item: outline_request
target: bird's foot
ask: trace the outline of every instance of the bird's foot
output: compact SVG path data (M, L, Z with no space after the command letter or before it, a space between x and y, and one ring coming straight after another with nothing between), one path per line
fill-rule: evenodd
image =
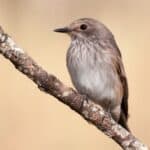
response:
M88 103L89 99L88 99L87 95L81 95L83 99L83 101L80 108L80 111L82 111L84 106L84 102Z

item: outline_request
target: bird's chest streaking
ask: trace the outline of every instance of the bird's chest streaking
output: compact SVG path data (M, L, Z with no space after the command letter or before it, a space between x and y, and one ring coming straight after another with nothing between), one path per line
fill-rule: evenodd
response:
M105 50L100 49L100 46L95 43L95 44L85 41L86 42L81 42L77 40L72 42L67 54L67 65L72 81L76 88L81 94L85 94L90 98L105 107L115 107L116 105L120 105L123 93L121 93L122 86L120 82L120 80L116 71L112 64L112 60L113 56L111 53L111 55Z

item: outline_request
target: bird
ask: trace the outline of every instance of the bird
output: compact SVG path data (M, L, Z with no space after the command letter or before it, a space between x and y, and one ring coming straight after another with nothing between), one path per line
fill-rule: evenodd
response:
M108 112L116 122L118 122L121 126L130 131L127 123L129 114L128 113L128 83L124 67L120 50L112 33L103 23L95 19L91 18L82 18L74 21L68 25L64 27L60 28L56 28L54 31L56 32L65 33L69 35L71 39L71 42L66 55L67 68L71 78L73 84L79 93L85 95L97 104L102 106L104 110Z

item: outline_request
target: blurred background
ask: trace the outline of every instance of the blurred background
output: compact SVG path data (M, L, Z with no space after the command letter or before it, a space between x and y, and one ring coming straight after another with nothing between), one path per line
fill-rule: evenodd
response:
M108 26L114 34L122 53L129 84L129 93L130 91L129 104L130 114L129 125L133 134L148 145L150 142L150 134L149 130L150 124L150 111L149 107L150 103L149 97L150 81L150 11L150 0L102 0L54 0L0 0L0 25L13 37L20 47L26 50L28 54L34 58L38 63L50 73L54 74L64 82L67 86L72 86L66 67L65 57L70 41L69 37L61 34L53 33L54 28L63 26L68 24L74 20L83 17L90 17L98 19ZM84 149L89 150L120 150L120 147L98 130L84 120L77 114L51 96L39 91L36 86L25 76L17 71L9 61L0 56L0 142L0 149L3 150L62 150L80 150Z

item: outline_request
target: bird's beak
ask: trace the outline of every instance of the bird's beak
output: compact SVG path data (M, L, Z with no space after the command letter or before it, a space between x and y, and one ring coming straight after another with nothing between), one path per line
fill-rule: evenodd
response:
M67 28L69 27L65 27L63 28L58 28L54 30L54 32L67 33L71 32L71 29Z

